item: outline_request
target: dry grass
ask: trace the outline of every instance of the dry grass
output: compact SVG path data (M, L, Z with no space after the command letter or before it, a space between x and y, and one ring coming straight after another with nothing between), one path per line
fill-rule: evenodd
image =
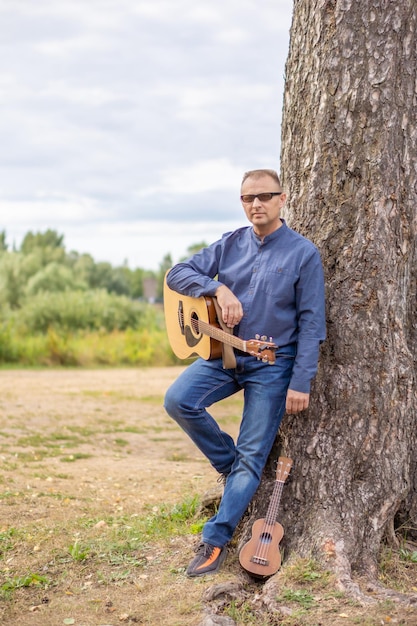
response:
M12 626L56 626L62 624L97 626L125 624L198 626L204 615L203 593L215 580L186 578L184 568L190 558L202 523L195 511L197 497L216 484L216 476L201 455L165 414L161 402L166 388L182 368L155 369L0 371L0 623ZM239 625L324 626L343 624L377 625L384 624L416 625L417 617L414 611L387 603L364 609L338 594L328 573L320 571L312 561L302 561L281 568L282 602L292 612L287 618L257 614L250 599L259 587L241 571L233 549L215 582L240 581L246 592L245 598L226 601L222 610ZM417 587L417 568L411 549L383 553L381 574L383 582L409 592ZM232 435L238 428L241 400L239 396L214 409Z

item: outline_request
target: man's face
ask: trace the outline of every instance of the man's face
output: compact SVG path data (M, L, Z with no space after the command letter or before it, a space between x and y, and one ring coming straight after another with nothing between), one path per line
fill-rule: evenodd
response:
M286 195L282 192L281 194L272 196L271 199L263 201L256 197L252 202L246 202L242 201L243 208L248 219L253 225L256 234L263 237L273 232L282 225L280 218L281 209L285 203ZM273 178L266 174L262 176L254 178L250 177L245 180L241 188L241 196L254 195L271 192L281 192L281 188Z

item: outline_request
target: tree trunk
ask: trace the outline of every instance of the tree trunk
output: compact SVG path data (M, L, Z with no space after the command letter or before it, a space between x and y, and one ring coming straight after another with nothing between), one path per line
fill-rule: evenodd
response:
M343 587L359 594L359 589L352 581L352 573L361 573L376 589L378 553L384 536L394 537L394 522L399 515L417 530L417 412L416 389L417 336L416 309L417 253L417 115L416 97L417 53L415 0L361 0L295 0L289 57L287 61L282 136L281 167L284 187L289 197L285 216L290 226L315 242L321 252L326 274L328 338L322 347L319 370L313 387L310 409L300 416L286 416L280 432L282 452L295 460L291 478L284 489L280 519L285 529L285 552L317 556L336 572ZM265 484L270 487L274 471L272 462L267 466L264 485L252 503L251 517L244 531L264 509Z

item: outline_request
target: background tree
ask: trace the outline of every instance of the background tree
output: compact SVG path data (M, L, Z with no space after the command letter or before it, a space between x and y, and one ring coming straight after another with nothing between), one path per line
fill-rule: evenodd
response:
M122 295L127 295L129 292L129 287L124 275L115 268L108 262L97 262L92 266L89 278L89 286L94 289L102 289Z
M0 253L8 250L6 231L4 230L2 231L0 231Z
M164 277L167 271L173 266L173 261L171 253L167 253L162 260L159 267L159 271L157 281L157 298L162 300L163 296L163 289Z
M48 229L47 231L34 233L30 231L26 234L22 242L20 250L25 254L26 254L32 251L36 248L59 248L64 249L64 235L59 235L56 230Z
M38 293L43 292L77 291L78 290L85 291L87 288L87 284L75 275L71 268L64 265L52 262L35 274L28 280L25 290L25 296L32 296Z
M150 278L162 283L164 268L172 265L171 255L166 255L158 272L140 268L130 269L126 262L121 266L114 267L109 262L96 262L90 254L81 254L75 251L67 251L64 244L64 236L50 229L44 232L28 232L24 237L19 250L8 251L5 231L0 232L0 306L17 309L25 305L26 299L41 291L48 292L82 290L102 290L137 300L144 296L144 280Z
M203 241L190 245L187 249L187 252L185 256L180 259L183 261L187 259L194 254L198 252L202 249L208 246L207 242Z
M15 252L9 253L5 252L0 259L0 311L8 307L12 309L17 309L24 294L25 285L25 281L22 277L22 256Z
M285 416L278 445L294 460L293 476L284 490L282 522L285 530L285 550L305 556L313 554L336 572L343 588L364 599L363 593L353 581L355 574L363 574L368 587L383 593L378 581L378 555L383 538L396 543L395 523L406 520L409 534L417 529L417 422L416 377L417 339L416 308L417 259L416 248L417 224L416 172L417 154L416 93L417 53L415 0L405 0L401 3L377 0L354 3L344 0L299 0L295 1L289 56L287 62L282 138L281 171L289 198L286 216L290 226L312 239L321 251L326 273L328 314L328 338L322 350L319 372L313 388L311 407L302 416ZM265 481L252 504L252 516L246 528L265 510L264 500L273 479L278 446L267 469ZM276 592L273 578L263 589L266 603Z

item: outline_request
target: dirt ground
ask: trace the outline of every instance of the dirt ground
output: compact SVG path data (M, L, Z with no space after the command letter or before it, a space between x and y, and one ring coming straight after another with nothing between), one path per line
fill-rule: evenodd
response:
M198 626L207 611L203 601L204 593L214 580L186 578L184 571L198 537L191 535L165 536L149 545L128 534L139 517L148 515L162 505L174 505L216 486L217 475L189 440L167 416L162 406L164 392L183 367L165 368L82 370L0 370L0 574L0 623L12 626L54 626L65 624L80 626L115 626L122 623L179 626ZM240 617L238 624L284 624L290 626L325 626L344 624L417 624L416 610L391 605L363 608L336 594L318 595L314 599L318 610L292 613L286 618L276 616L256 622ZM237 432L242 398L238 396L214 408L214 413L233 436ZM236 581L248 588L247 580L240 571L236 556L231 554L216 579L222 582ZM123 552L117 548L124 540L126 548Z

